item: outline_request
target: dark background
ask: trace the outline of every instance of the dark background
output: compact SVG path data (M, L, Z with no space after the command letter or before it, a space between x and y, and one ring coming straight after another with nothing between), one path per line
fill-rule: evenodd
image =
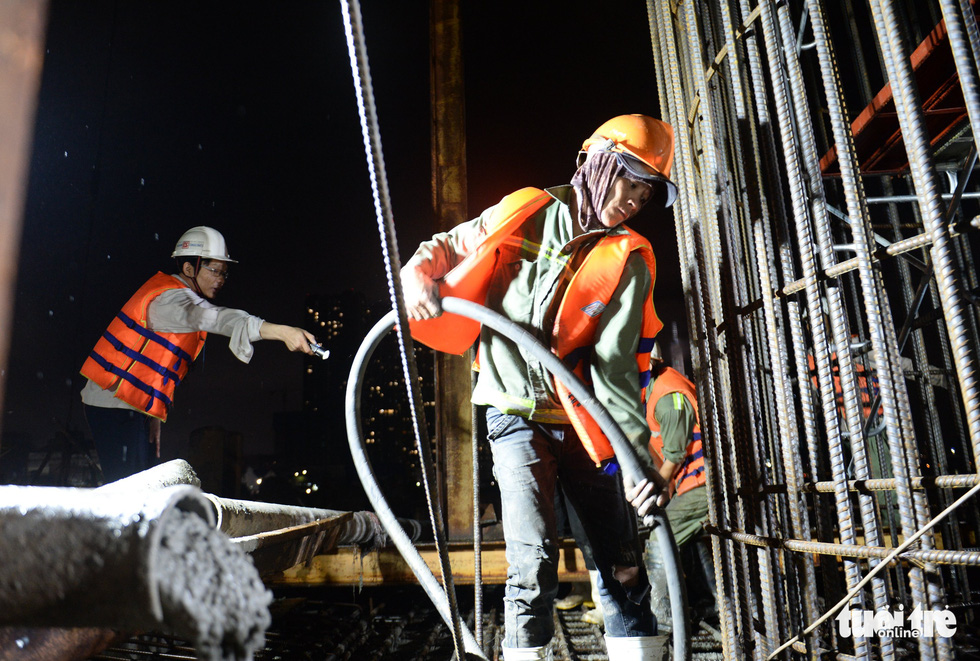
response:
M240 261L216 303L247 310L272 322L302 325L307 295L359 290L373 301L388 295L339 2L145 2L54 0L51 5L21 248L13 335L7 379L2 448L44 442L62 428L85 430L78 393L84 381L77 371L96 339L123 302L156 270L173 271L169 256L179 235L193 225L208 224L224 233L232 257ZM573 173L576 150L599 124L615 115L636 111L660 117L645 5L638 0L601 2L462 2L470 217L518 187L565 184ZM431 211L427 2L365 2L362 12L401 260L436 230ZM273 342L258 342L251 365L240 364L227 349L225 337L211 336L204 357L177 391L173 413L163 430L165 445L205 425L242 432L246 453L272 452L272 413L301 409L304 358ZM671 214L647 211L631 225L651 238L660 263L655 301L669 333L671 320L685 328Z

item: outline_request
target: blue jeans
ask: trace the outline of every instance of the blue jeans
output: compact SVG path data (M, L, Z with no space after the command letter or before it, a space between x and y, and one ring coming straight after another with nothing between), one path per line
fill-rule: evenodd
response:
M558 590L558 538L555 505L556 480L560 479L567 498L578 515L592 549L599 576L598 584L607 635L612 637L656 635L656 624L650 609L649 584L638 538L635 514L624 495L620 473L608 475L592 461L570 425L540 424L490 408L487 412L488 434L494 462L494 471L501 493L503 527L509 568L504 601L505 633L503 646L510 648L533 647L547 644L553 636L553 603Z

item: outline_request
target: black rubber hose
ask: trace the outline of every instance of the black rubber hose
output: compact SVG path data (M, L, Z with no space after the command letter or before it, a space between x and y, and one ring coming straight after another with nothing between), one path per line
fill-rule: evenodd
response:
M399 523L384 497L376 480L366 450L361 430L360 415L361 386L370 358L383 338L396 323L396 314L394 310L383 317L368 333L355 355L347 385L345 406L348 440L354 464L366 494L390 538L412 570L447 626L452 630L454 617L445 592ZM462 630L464 650L469 658L486 659L475 638L464 624Z
M347 386L346 409L348 438L354 464L366 493L393 542L412 569L447 625L452 622L448 601L440 585L398 523L387 503L374 476L363 440L360 422L360 387L368 361L383 337L394 326L396 319L393 310L376 324L365 338L355 356ZM660 475L648 476L634 449L611 416L583 383L549 350L523 328L489 309L474 303L453 297L447 297L442 300L443 310L473 319L503 334L533 355L580 401L607 436L625 473L636 482L645 477L661 483ZM674 658L687 661L690 657L685 587L677 547L665 513L661 508L655 508L654 513L645 518L645 523L653 523L663 558L672 610ZM471 632L463 626L464 643L467 653L484 658Z
M600 427L609 440L622 470L637 483L645 477L662 486L664 481L659 474L648 475L634 448L613 418L585 384L550 350L518 324L483 306L460 298L446 297L441 300L443 310L475 320L506 336L538 359L580 402ZM644 518L644 523L653 525L664 564L672 612L674 659L689 660L691 653L688 630L686 589L677 546L665 512L656 506L653 513Z

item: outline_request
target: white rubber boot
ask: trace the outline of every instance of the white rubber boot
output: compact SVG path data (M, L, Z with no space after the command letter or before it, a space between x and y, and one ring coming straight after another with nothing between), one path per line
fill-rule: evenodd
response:
M667 661L669 636L617 637L611 637L607 635L605 639L609 661Z
M550 645L543 646L522 648L512 648L502 647L504 661L530 661L547 660L551 659L549 652Z
M591 593L591 597L594 604L594 607L583 614L583 621L601 626L604 626L604 617L597 582L598 570L590 570Z

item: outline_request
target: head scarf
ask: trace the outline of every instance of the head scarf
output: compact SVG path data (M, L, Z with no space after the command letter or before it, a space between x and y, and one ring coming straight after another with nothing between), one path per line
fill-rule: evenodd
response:
M622 176L621 172L626 170L619 165L614 154L610 153L597 152L589 155L585 163L580 166L570 182L577 192L578 215L580 227L585 231L603 228L599 215L603 203L617 176Z
M602 204L617 177L622 177L652 186L654 195L660 187L653 181L636 175L620 164L614 153L604 152L592 152L587 158L584 164L578 168L572 179L571 183L577 192L579 223L583 231L589 231L597 229L604 229L599 216Z

